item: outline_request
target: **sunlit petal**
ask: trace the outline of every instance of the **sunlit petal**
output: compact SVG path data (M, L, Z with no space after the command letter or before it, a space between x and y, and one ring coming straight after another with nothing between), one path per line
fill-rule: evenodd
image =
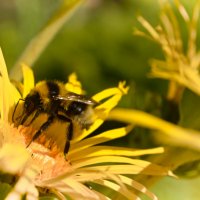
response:
M8 195L6 198L6 200L19 200L23 198L25 196L26 199L29 200L37 200L39 195L38 191L35 186L32 180L34 180L33 179L35 175L35 171L29 168L27 168L17 182L12 190Z
M67 91L72 92L78 94L83 94L84 92L82 89L81 83L78 81L77 76L75 73L73 73L68 77L68 81L65 85L65 86L67 90Z
M33 71L30 69L32 68L30 68L24 64L22 64L22 69L24 81L23 86L24 84L23 91L23 98L25 98L30 91L30 90L34 88L34 78Z
M91 146L101 143L109 141L113 139L119 138L124 136L128 134L128 133L132 128L132 126L130 126L128 127L115 129L108 131L102 133L90 138L85 139L79 142L72 144L70 153L79 151L83 149L85 149Z
M77 160L83 158L98 156L105 155L105 156L107 155L130 156L130 157L134 156L138 156L152 154L157 154L162 153L164 152L164 148L160 147L159 148L147 149L136 149L120 147L106 146L92 146L87 148L82 151L70 152L69 156L70 160Z
M0 92L1 98L0 103L1 103L0 107L1 115L1 119L6 120L4 121L8 120L9 116L9 110L17 101L19 96L17 91L11 84L9 79L7 70L5 62L3 56L1 48L0 50Z

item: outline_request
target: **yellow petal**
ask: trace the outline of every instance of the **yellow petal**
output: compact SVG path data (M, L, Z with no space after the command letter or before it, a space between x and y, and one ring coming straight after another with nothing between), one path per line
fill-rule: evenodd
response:
M4 145L3 146L0 150L0 170L4 172L14 174L19 172L24 169L24 167L29 157L29 155L23 145L17 144L8 143Z
M103 111L106 113L106 114L118 104L120 100L123 95L127 94L129 87L124 86L127 84L124 82L120 82L118 86L118 88L113 88L105 90L99 93L92 97L94 100L98 102L106 98L110 97L112 97L108 99L108 100L96 107L96 110ZM108 115L103 115L103 119L104 118Z
M97 195L98 195L99 200L112 200L110 198L106 196L101 193L94 190L92 191Z
M181 4L179 0L176 0L174 1L177 8L178 8L179 12L185 21L188 22L190 21L190 18L184 6Z
M65 88L68 90L66 91L72 92L78 94L83 94L84 92L82 89L81 83L79 82L75 73L72 73L70 76L69 74L68 81L65 85Z
M97 197L95 193L92 192L94 191L87 187L83 184L77 181L73 178L66 178L68 179L63 179L61 182L65 184L58 184L58 186L54 185L53 187L57 188L60 192L61 191L66 194L72 197L77 197L77 199L86 199L90 200L94 199L98 200L98 195ZM72 190L68 189L71 188Z
M127 93L129 89L130 88L125 86L126 84L126 82L120 82L118 86L118 88L110 88L102 91L93 96L92 99L93 99L98 102L102 101L102 100L115 95L121 95L121 96L125 94L127 94Z
M1 103L0 107L1 115L1 119L8 121L9 113L10 108L18 101L18 97L20 96L18 92L13 86L10 82L8 75L7 69L6 66L1 49L0 50L0 92L1 98L0 103Z
M133 166L134 167L142 168L144 170L143 174L146 171L151 171L151 173L158 173L164 174L162 173L168 174L169 170L167 168L159 166L155 164L153 164L147 161L136 159L129 158L120 156L100 156L96 157L88 158L83 159L73 162L73 167L76 168L80 168L88 165L92 165L102 163L100 164L106 163L110 163L125 164L129 164ZM114 165L110 165L110 167L112 166ZM129 171L126 172L129 173Z
M74 175L73 178L74 179L80 182L91 182L99 184L109 188L116 191L116 192L125 196L132 200L133 199L135 199L136 195L127 188L120 177L117 175L112 174L107 171L97 171L93 170L87 171L82 168L80 169L79 168L77 174ZM112 182L107 180L104 182L105 178L106 179L112 180ZM106 197L104 196L103 196L104 198ZM105 183L107 184L104 184Z
M134 179L131 179L125 176L119 175L119 177L123 183L124 183L134 188L135 189L136 189L142 193L146 194L150 199L157 200L158 198L143 185L138 182L133 180Z
M26 195L26 199L29 200L37 200L39 195L38 191L35 186L33 182L33 177L37 174L35 173L37 172L30 168L27 168L24 172L20 177L19 179L12 190L11 191L7 196L5 199L6 200L17 200L22 199L23 196Z
M75 152L79 151L83 149L86 149L91 146L101 143L109 141L113 139L119 138L124 136L128 134L128 133L132 128L132 126L128 126L128 127L119 128L107 131L104 132L93 137L85 139L79 142L72 144L70 149L69 154Z
M92 157L96 156L100 156L105 155L103 156L110 155L123 156L127 156L131 157L134 156L138 156L152 154L157 154L162 153L164 152L164 148L160 147L151 149L135 149L122 147L104 146L94 146L84 149L84 151L81 150L74 153L71 153L69 154L69 158L71 161L75 161L82 158Z
M126 197L127 199L132 200L142 200L131 191L120 186L120 185L107 180L97 180L93 182L101 185L102 185L111 189Z
M97 170L104 172L108 172L112 174L143 174L147 175L162 176L170 175L171 176L175 176L170 171L165 168L160 167L160 169L155 171L153 167L150 167L151 165L144 167L133 165L127 165L129 164L124 165L120 164L121 165L107 165L91 167L86 167L83 169L88 170L94 170L99 171Z
M23 94L23 98L25 98L32 88L34 88L35 83L34 82L34 77L33 72L27 65L23 64L22 65L22 69L24 80Z
M85 138L93 132L103 123L107 116L110 110L114 108L118 103L123 95L127 94L129 87L124 86L127 84L124 82L120 82L118 86L118 88L112 88L101 91L103 92L98 93L91 98L97 102L99 102L105 99L107 99L106 101L95 108L95 114L97 119L95 121L92 125L88 130L84 130L81 134L72 140L72 143L75 142L82 140L84 138Z
M141 24L149 33L154 40L159 41L160 38L158 33L157 32L151 25L148 21L146 21L141 15L140 17L139 15L138 20Z

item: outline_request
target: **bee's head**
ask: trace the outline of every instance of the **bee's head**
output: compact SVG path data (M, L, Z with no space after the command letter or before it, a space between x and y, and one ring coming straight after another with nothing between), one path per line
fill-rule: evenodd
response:
M91 100L82 99L81 101L79 100L72 101L69 105L67 110L71 117L76 121L83 127L81 128L89 128L89 127L93 122L94 111L94 107L96 104L97 103L92 100L90 99Z
M40 106L40 97L39 93L35 92L29 94L25 97L24 101L22 114L20 118L21 118L20 120L20 124L24 124L28 117L36 111Z
M73 101L69 104L68 111L69 111L71 115L75 116L77 115L81 115L87 108L88 106L89 105L84 102Z
M38 106L40 102L40 98L39 94L35 92L36 93L32 93L31 95L31 93L28 95L27 96L25 99L24 104L24 108L25 112L29 113L30 114L37 109Z

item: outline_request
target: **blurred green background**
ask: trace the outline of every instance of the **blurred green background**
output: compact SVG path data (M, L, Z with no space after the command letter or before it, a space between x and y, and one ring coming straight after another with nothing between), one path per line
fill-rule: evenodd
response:
M130 88L129 94L120 102L120 106L141 109L160 116L160 107L162 96L166 95L167 82L163 80L149 79L147 75L150 69L148 62L150 58L161 58L162 54L158 45L143 38L133 35L133 31L134 27L142 28L136 19L137 15L141 14L154 25L158 24L159 20L159 6L158 1L152 0L88 0L86 4L82 6L64 26L45 50L34 65L33 68L35 74L36 80L51 79L56 79L66 81L69 73L76 72L89 96L92 95L106 88L116 86L120 80L126 80ZM11 69L23 51L30 40L37 34L60 5L61 0L36 0L32 1L22 0L0 0L0 43L8 68ZM123 145L145 147L149 147L149 134L144 134L147 130L137 128L133 134L122 141ZM176 187L180 183L175 180L166 179L163 183L159 184L155 192L163 199L173 199L172 196L167 197L172 189ZM191 190L188 185L193 188L193 183L197 186L197 182L193 182L181 183L179 192L184 188L188 189L190 197ZM195 0L190 1L182 0L182 1L190 13ZM179 198L175 196L174 199L188 199L188 195L184 195ZM165 186L171 184L176 186L167 190ZM194 188L192 194L196 196L199 194ZM169 191L164 194L158 191Z
M155 24L158 18L159 7L157 1L141 0L143 1L129 0L89 0L85 6L78 10L72 18L65 25L41 56L34 66L34 71L37 79L57 79L66 80L66 77L72 72L76 72L90 95L105 88L114 86L121 80L126 80L129 84L139 88L147 87L154 91L159 90L160 86L155 80L145 78L148 71L148 58L160 56L158 45L139 37L133 36L133 28L139 24L136 21L136 17L139 13L143 14ZM35 0L29 2L25 0L0 0L0 44L3 50L8 67L11 68L30 40L42 27L59 5L61 1L49 0Z
M158 58L162 56L160 49L156 44L143 38L137 36L133 36L133 29L140 26L136 19L138 14L142 14L154 25L158 24L159 14L159 6L158 1L152 0L88 0L86 4L69 20L49 45L34 65L34 70L37 80L46 79L53 79L66 80L68 75L73 72L77 73L89 95L91 95L105 88L115 86L120 80L126 80L131 87L130 93L122 103L123 106L144 109L149 106L147 101L151 100L151 93L157 93L164 95L166 91L166 85L165 81L147 78L149 67L148 63L149 59L154 57ZM36 0L32 1L22 0L0 0L0 44L4 54L8 68L12 67L30 40L44 25L58 7L62 1L60 0ZM187 8L194 3L189 3L185 0Z
M34 70L37 80L46 79L53 79L66 80L68 75L73 72L77 73L89 95L93 94L105 88L114 86L121 80L126 80L131 87L130 94L126 99L124 106L133 107L133 105L143 110L146 102L140 103L140 101L148 101L149 96L149 92L165 94L166 89L164 81L146 78L149 70L148 60L153 57L161 57L162 55L159 47L152 42L137 36L133 36L133 29L140 26L136 19L138 14L142 14L154 25L158 24L159 8L158 1L152 0L88 0L86 4L69 20L45 50L38 60L34 65ZM62 1L60 0L36 0L32 1L22 0L0 0L0 44L4 54L8 68L12 67L30 40L44 25L58 7ZM189 3L185 0L187 8L194 3Z

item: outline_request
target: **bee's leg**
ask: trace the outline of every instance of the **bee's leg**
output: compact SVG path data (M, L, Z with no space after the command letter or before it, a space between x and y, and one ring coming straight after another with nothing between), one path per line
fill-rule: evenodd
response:
M40 115L41 111L41 109L38 109L31 120L26 126L30 126L35 119Z
M68 128L67 126L66 135L66 141L64 149L64 154L66 157L67 152L68 153L70 146L70 140L72 139L73 133L73 125L72 120L62 115L57 115L58 119L62 120L60 121L68 122L69 124Z
M29 116L29 114L25 114L23 118L21 120L19 124L22 125L26 126L24 124L28 118Z
M46 122L42 124L42 126L40 128L35 134L27 146L28 147L31 143L31 142L35 140L40 136L42 132L46 130L48 128L55 118L54 116L50 116Z
M19 104L19 103L21 100L24 101L24 99L19 99L16 105L15 106L14 111L13 109L12 120L13 124L14 122L15 118L14 120L15 113ZM20 117L21 117L21 116L20 115Z
M67 137L67 138L64 149L64 154L66 155L68 153L70 146L70 140L72 139L73 131L73 123L71 122L69 122L69 125L67 129L67 135L66 133Z

